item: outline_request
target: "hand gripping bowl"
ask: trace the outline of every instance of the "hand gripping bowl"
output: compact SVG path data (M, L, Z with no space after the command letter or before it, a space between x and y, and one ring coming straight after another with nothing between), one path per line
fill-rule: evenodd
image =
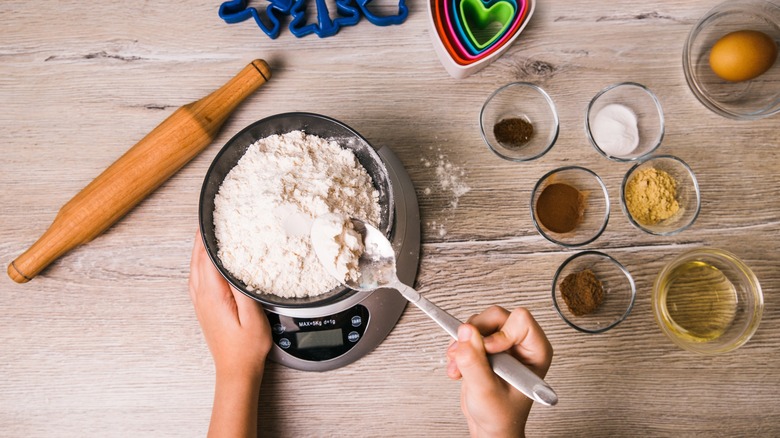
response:
M229 140L216 156L207 172L201 191L199 210L199 225L208 255L223 277L234 287L246 295L267 306L287 308L297 308L328 305L343 300L360 293L342 286L338 286L321 295L303 298L286 298L257 291L249 291L244 283L233 276L222 264L218 256L218 249L213 220L214 200L225 177L245 153L249 146L259 139L276 134L281 134L297 130L326 139L337 141L342 147L352 150L358 160L371 177L375 188L379 193L379 202L381 209L381 220L378 228L390 239L393 225L395 207L391 183L386 166L374 148L358 133L343 123L323 115L295 112L271 116L249 125Z

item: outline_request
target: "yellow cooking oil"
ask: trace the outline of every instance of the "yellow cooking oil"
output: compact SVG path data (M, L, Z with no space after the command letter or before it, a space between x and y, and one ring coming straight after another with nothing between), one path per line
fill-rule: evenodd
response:
M736 315L738 301L736 289L726 276L717 267L702 261L689 261L673 269L660 286L660 302L662 306L661 317L663 324L680 337L695 342L704 342L714 340L723 334L730 326Z

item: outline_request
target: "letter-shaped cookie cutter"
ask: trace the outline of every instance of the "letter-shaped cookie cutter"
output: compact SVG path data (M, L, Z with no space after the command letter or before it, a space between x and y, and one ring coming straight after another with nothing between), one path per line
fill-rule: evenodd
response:
M315 0L317 9L317 23L311 23L307 24L306 4L308 0L295 0L290 12L292 17L292 20L289 26L290 31L297 37L301 37L314 33L321 38L327 37L336 34L342 26L351 26L358 23L360 19L360 12L356 7L352 5L352 0L335 0L338 15L335 19L331 19L325 0Z
M220 4L219 15L226 23L231 24L245 21L251 17L265 34L273 39L277 38L281 29L281 15L291 15L292 19L289 25L290 32L297 37L302 37L315 32L321 38L336 34L342 26L351 26L356 24L360 21L361 13L374 25L385 26L403 23L408 16L408 8L403 0L399 0L398 14L385 16L374 14L367 6L373 0L336 0L337 18L331 18L327 7L326 0L315 0L317 11L317 23L307 23L306 5L309 0L270 0L265 12L266 19L271 25L267 25L256 8L252 7L247 8L247 0L230 0Z
M257 9L253 7L247 8L247 0L230 0L221 4L219 10L219 15L226 23L231 24L245 21L251 17L262 31L272 39L278 38L281 30L281 17L276 14L283 16L289 14L293 4L292 0L269 0L269 4L266 8L265 14L271 25L270 29L261 18Z
M375 14L369 10L368 5L372 0L357 0L357 4L368 21L377 26L384 26L400 24L404 22L408 16L408 8L405 3L405 0L399 0L399 11L397 15L380 16Z

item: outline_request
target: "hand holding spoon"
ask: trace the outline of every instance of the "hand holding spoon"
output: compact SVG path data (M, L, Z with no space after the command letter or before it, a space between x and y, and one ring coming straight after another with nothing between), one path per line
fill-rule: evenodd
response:
M397 277L395 253L389 240L376 228L355 218L350 219L356 232L362 235L364 248L358 262L357 268L359 272L357 279L347 278L336 269L337 265L332 251L328 251L326 241L333 236L332 219L322 217L315 220L311 229L311 237L315 252L329 273L345 285L357 291L370 292L380 288L394 288L410 302L418 307L453 337L457 340L457 329L463 323L428 300L413 288L402 283ZM555 405L559 399L553 389L523 364L508 353L503 352L487 356L495 373L531 399L547 406Z

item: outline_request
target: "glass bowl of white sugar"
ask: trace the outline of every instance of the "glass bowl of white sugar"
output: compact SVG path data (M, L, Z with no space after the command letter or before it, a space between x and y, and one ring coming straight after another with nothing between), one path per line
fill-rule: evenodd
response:
M661 145L665 129L663 112L660 102L653 92L643 85L632 82L622 82L607 87L594 96L587 109L585 120L586 134L591 144L600 154L609 159L622 162L634 161L653 153Z

